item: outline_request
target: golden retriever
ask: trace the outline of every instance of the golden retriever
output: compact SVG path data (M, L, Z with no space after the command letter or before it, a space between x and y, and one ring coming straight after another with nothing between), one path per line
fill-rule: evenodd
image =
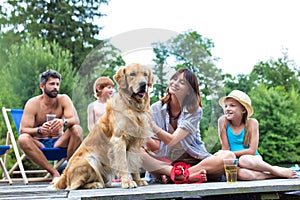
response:
M141 147L145 139L153 133L149 123L151 119L150 114L150 100L148 92L148 88L152 86L154 79L152 72L149 68L140 64L131 64L126 67L120 68L114 76L114 80L118 83L118 92L108 101L105 114L98 120L93 129L70 159L67 166L59 180L52 186L56 189L63 189L72 190L80 188L92 189L103 188L111 186L111 181L117 174L120 179L122 188L133 188L139 186L147 185L146 181L140 178L140 167L142 162L140 157ZM131 173L132 180L129 175Z

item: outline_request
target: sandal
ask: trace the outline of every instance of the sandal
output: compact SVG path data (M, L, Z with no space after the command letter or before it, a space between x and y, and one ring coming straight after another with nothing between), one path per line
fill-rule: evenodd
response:
M190 182L188 181L189 173L188 169L190 166L190 164L187 164L183 162L178 162L173 164L173 168L171 169L170 176L171 180L176 184L182 184Z

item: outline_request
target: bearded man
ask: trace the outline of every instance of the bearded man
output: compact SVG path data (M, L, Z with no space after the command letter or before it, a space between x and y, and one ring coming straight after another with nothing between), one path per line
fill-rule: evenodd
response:
M44 72L40 76L40 89L42 90L42 94L31 98L26 102L20 128L20 134L18 141L19 146L30 160L49 172L52 176L52 184L60 176L59 172L50 164L42 152L39 148L47 147L50 148L54 147L67 148L67 159L69 159L80 145L82 141L82 130L76 110L69 96L65 94L59 94L59 90L61 82L61 74L54 70L49 70ZM55 118L50 121L47 121L46 114L54 114Z

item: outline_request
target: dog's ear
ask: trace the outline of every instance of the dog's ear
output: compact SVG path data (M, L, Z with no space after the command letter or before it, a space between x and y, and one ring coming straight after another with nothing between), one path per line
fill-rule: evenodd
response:
M126 78L125 73L125 69L126 71L125 67L122 67L122 69L121 67L113 77L116 82L117 82L120 88L126 88L127 86Z
M151 69L149 69L148 85L148 87L152 88L152 87L154 83L154 76Z

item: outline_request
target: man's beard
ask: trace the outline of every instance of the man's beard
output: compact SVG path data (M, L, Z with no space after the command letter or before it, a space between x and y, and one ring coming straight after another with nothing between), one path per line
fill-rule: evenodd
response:
M58 94L58 91L56 90L51 90L53 91L47 90L45 87L45 91L44 91L47 96L51 98L56 98Z

